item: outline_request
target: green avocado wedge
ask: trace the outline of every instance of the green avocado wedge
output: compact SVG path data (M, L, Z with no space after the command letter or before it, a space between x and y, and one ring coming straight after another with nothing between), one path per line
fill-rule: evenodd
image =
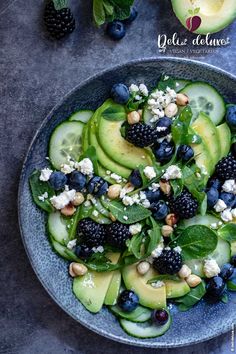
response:
M231 141L231 134L229 126L228 127L227 123L224 123L216 127L218 132L219 140L221 148L221 154L220 159L228 155L229 151L230 151Z
M120 270L116 270L113 275L107 292L105 298L104 303L105 305L109 305L111 306L116 304L120 289L121 283L121 275Z

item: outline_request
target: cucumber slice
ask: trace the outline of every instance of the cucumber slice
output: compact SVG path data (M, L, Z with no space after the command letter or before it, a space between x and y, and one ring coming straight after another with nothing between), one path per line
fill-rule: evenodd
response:
M176 79L175 82L175 88L176 86L175 91L178 93L179 92L185 87L189 84L191 83L191 81L182 79Z
M56 253L57 253L63 258L70 261L77 261L77 257L76 256L72 251L68 249L64 246L56 241L51 237L50 236L50 240L53 248Z
M169 318L167 323L163 326L159 326L155 324L150 321L148 321L141 323L132 322L125 319L120 319L120 324L122 328L123 328L125 332L134 337L145 339L146 338L152 338L160 336L164 334L169 328L172 320L170 315L169 313Z
M122 311L117 305L110 307L111 311L117 316L130 321L135 322L139 322L139 323L148 321L151 317L151 315L152 311L149 309L142 306L138 306L135 310L130 313Z
M190 103L189 103L193 113L193 121L197 118L200 112L203 112L209 116L214 124L217 125L222 121L226 112L226 108L224 100L215 88L208 84L204 82L195 82L190 84L185 87L180 92L185 94L190 98Z
M94 112L95 111L89 110L80 110L77 112L73 113L71 117L70 116L69 121L78 121L83 123L87 123L92 116Z
M70 157L74 160L77 161L82 151L82 136L84 124L80 122L65 122L56 127L51 136L49 144L49 158L52 164L56 169L60 169L62 164L68 163L68 157Z
M57 212L50 213L48 217L48 230L51 235L55 241L59 242L60 244L64 245L67 243L69 234L68 235L68 230L66 220L62 217L61 213L57 211Z
M89 133L88 126L87 124L85 125L84 126L82 134L82 149L84 153L88 148L89 146Z

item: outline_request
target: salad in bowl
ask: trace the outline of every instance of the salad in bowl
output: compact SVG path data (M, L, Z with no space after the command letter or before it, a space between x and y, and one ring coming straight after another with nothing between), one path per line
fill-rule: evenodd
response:
M98 313L105 305L117 319L126 333L137 338L151 338L161 336L169 329L174 318L172 308L175 304L180 311L188 311L200 301L207 301L212 307L216 302L228 302L228 292L236 290L236 189L236 106L225 101L219 92L206 82L177 79L163 74L154 88L150 89L145 83L135 82L128 87L123 82L111 86L110 96L94 111L89 109L77 111L55 128L49 141L47 162L42 170L35 170L31 175L29 181L34 202L47 213L47 234L53 250L68 262L68 273L72 280L72 292L89 312Z

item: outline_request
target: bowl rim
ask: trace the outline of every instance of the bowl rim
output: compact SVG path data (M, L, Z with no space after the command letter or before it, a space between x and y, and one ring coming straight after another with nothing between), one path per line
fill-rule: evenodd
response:
M232 80L236 80L236 76L209 63L203 63L197 60L185 58L165 56L167 57L153 56L155 57L145 57L137 59L133 59L104 70L100 71L84 80L79 84L75 86L58 101L49 112L40 124L36 130L27 151L23 162L19 181L17 198L18 222L22 242L27 256L31 266L38 279L43 287L53 300L62 310L76 321L93 332L114 341L133 346L151 348L172 348L189 346L207 341L230 331L230 327L228 330L227 328L215 330L214 334L208 334L203 338L188 341L177 344L173 343L161 343L157 342L153 343L144 342L140 339L134 337L127 338L122 338L94 326L87 322L75 317L61 304L59 299L55 298L49 287L45 284L35 265L31 256L31 253L28 249L26 240L24 236L23 227L23 221L21 213L20 202L24 187L24 177L27 166L27 161L31 150L41 131L47 124L50 118L57 109L61 106L63 102L75 92L79 90L84 86L90 83L94 80L106 74L112 73L115 70L128 66L145 63L164 62L168 61L176 63L182 62L186 64L189 64L207 68L215 72L225 76ZM134 338L135 342L131 341Z

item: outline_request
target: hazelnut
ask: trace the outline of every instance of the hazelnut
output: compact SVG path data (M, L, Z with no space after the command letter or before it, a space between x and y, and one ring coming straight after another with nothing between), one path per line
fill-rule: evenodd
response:
M138 123L140 121L141 117L139 113L140 112L135 111L131 111L133 112L128 113L127 118L128 122L130 125Z
M76 209L73 204L69 203L71 204L69 204L60 210L61 214L65 215L66 216L71 216L75 213Z
M184 279L190 276L191 274L191 270L188 266L184 264L179 271L178 274L181 279Z
M202 280L199 276L192 274L190 275L186 278L186 280L187 284L191 287L195 287L200 284Z
M189 103L189 99L187 95L182 93L178 93L176 96L176 104L179 106L185 106Z
M159 183L161 191L166 195L168 196L170 194L171 190L171 186L169 182L167 181L163 181L161 179Z
M171 103L165 108L164 113L165 111L165 116L169 118L173 118L175 115L176 117L176 115L178 111L178 107L175 103Z
M143 111L142 109L139 109L138 112L140 116L141 117L142 117Z
M82 204L83 203L85 199L82 193L81 192L77 192L76 191L75 196L72 202L72 203L74 206L78 206Z
M110 199L115 199L119 197L120 195L121 190L122 188L120 184L114 184L110 186L109 186L107 194Z
M172 213L171 213L167 215L165 219L166 224L170 226L175 226L173 225L177 224L178 220L178 218L176 214Z
M137 270L140 275L144 275L145 274L149 271L150 267L150 266L149 262L145 261L141 261L137 266Z
M69 267L69 273L72 277L81 276L87 273L88 270L86 266L80 263L72 262Z
M167 225L163 225L161 231L163 237L168 237L173 233L173 229L172 226Z

